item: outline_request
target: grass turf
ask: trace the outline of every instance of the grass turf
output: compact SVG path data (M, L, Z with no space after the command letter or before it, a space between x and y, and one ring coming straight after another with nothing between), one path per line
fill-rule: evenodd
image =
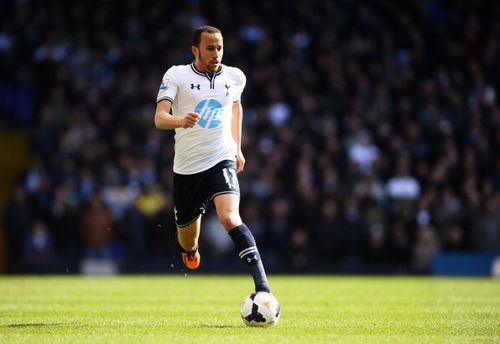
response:
M77 276L57 277L0 277L0 343L235 343L329 343L333 342L420 343L500 343L500 281L485 279L389 277L283 276L270 276L270 282L282 308L282 316L277 326L272 328L250 328L245 326L239 316L239 305L244 296L251 293L252 279L247 276L168 275L162 276L82 277Z

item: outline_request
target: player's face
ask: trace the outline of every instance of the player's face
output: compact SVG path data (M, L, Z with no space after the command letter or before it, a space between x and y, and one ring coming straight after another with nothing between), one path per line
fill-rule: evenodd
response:
M223 39L221 33L210 33L204 32L201 36L201 40L198 47L193 46L192 50L195 57L195 64L198 70L203 72L214 73L218 71L221 67L222 58L223 54Z

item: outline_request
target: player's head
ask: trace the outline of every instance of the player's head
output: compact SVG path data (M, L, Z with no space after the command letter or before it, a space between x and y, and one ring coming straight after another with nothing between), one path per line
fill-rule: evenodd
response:
M218 71L221 67L223 52L223 40L221 31L213 26L202 26L194 31L192 43L192 51L195 58L195 64L198 69L203 72L214 73Z

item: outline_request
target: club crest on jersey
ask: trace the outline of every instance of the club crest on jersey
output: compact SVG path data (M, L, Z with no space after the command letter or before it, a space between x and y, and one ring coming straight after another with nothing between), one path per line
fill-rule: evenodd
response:
M221 103L214 99L203 100L196 105L194 112L200 114L201 118L198 123L201 127L209 129L215 128L220 125L222 120L223 110Z

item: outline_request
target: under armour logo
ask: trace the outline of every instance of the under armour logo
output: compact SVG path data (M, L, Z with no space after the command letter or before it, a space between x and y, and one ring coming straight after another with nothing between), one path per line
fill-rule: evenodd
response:
M191 84L191 89L198 88L196 89L200 90L200 84Z
M226 90L226 96L229 96L229 92L230 84L229 86L226 82L225 86Z
M252 263L252 261L256 261L255 262L259 260L257 259L256 255L254 255L251 257L246 258L246 259L248 263Z

